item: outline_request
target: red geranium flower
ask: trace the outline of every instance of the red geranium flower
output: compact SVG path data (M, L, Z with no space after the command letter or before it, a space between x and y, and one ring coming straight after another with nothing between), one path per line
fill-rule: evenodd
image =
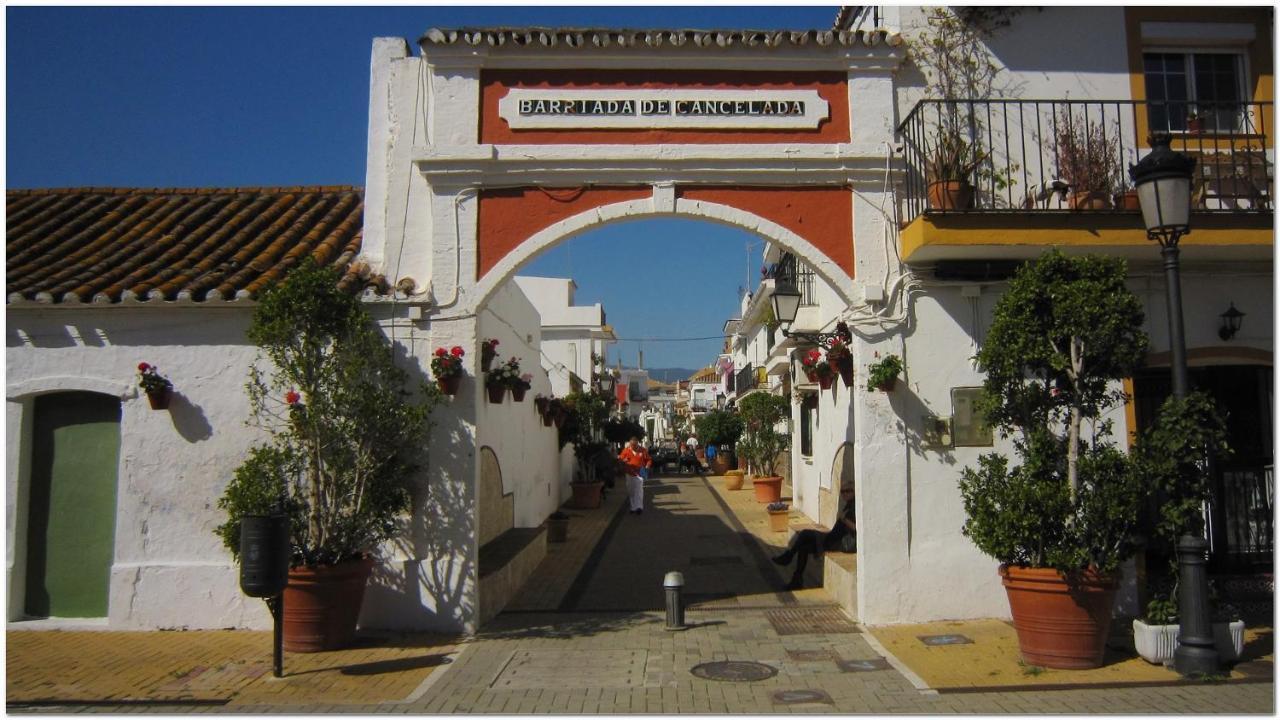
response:
M140 372L144 372L148 371L151 367L147 362L143 362L138 365L138 369Z
M435 355L438 357L443 357L447 354L444 348L437 348L436 352L435 350Z
M463 348L460 346L455 346L451 348L451 354L455 357L461 357L465 354ZM443 354L443 348L440 349L440 354Z
M293 390L291 390L286 393L285 399L288 404L292 405L297 403L300 401L301 397L299 393Z

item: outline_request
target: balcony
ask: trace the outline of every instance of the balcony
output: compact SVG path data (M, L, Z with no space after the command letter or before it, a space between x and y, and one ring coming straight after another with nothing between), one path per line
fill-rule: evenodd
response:
M1138 101L1007 100L925 101L918 104L898 129L905 169L901 207L903 258L909 262L960 260L1025 259L1050 246L1080 247L1140 257L1150 253L1139 208L1128 181L1128 167L1150 152L1147 138L1151 131L1170 133L1173 149L1197 158L1193 190L1193 232L1184 242L1188 257L1252 260L1271 258L1274 192L1273 109L1272 103L1161 103ZM970 198L929 195L933 169L948 165L966 169L974 187Z
M755 388L757 384L757 375L751 363L748 363L734 375L733 386L739 396Z

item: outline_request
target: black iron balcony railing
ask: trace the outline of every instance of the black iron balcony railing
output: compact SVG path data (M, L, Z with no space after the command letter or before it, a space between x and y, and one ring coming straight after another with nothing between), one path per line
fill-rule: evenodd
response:
M799 261L793 253L785 252L780 255L779 261L766 272L766 279L774 279L789 282L799 290L801 298L800 306L811 306L817 304L815 296L815 274L813 270Z
M1104 210L1130 212L1139 210L1127 170L1149 152L1148 136L1153 132L1170 133L1172 148L1197 158L1192 205L1198 212L1265 212L1273 209L1275 156L1270 135L1273 122L1273 103L1163 103L1139 101L1008 100L926 100L919 103L897 129L906 167L903 219L908 221L926 212L998 212ZM969 197L963 191L949 196L929 187L939 180L954 180L963 175L974 187Z
M757 376L751 363L747 363L743 368L736 373L734 381L734 386L739 395L755 388L757 384Z

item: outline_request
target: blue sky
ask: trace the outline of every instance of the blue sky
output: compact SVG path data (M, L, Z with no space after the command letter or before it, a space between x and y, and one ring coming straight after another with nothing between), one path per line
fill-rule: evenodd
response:
M202 8L6 7L6 187L127 186L364 185L369 59L372 39L381 35L415 39L430 27L510 25L693 28L810 29L831 27L835 6L675 6ZM575 277L581 303L602 302L620 337L695 337L715 335L737 308L738 289L759 271L759 238L701 221L645 221L596 230L548 251L521 270L527 274ZM714 341L644 344L646 366L698 367L712 360L721 343ZM627 365L635 364L637 342L616 345ZM746 245L755 244L753 268L748 268Z

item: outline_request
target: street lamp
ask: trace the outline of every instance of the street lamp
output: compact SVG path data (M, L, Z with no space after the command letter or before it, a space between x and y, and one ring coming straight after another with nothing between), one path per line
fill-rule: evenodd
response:
M1141 162L1130 167L1130 176L1138 193L1148 237L1160 243L1166 278L1173 389L1174 397L1183 398L1189 392L1181 300L1178 240L1190 232L1191 181L1196 159L1170 150L1169 135L1161 134L1150 138L1152 150ZM1183 534L1179 539L1177 550L1179 569L1179 645L1174 654L1174 668L1184 676L1213 674L1219 671L1220 659L1214 643L1210 621L1206 567L1207 542L1201 537Z
M779 277L772 292L771 299L775 317L780 324L790 324L795 321L801 301L801 293L788 278ZM795 338L815 344L826 346L837 339L847 345L851 342L852 336L846 324L842 322L837 324L835 331L831 333L818 333L792 332L785 328L781 330L784 338Z

